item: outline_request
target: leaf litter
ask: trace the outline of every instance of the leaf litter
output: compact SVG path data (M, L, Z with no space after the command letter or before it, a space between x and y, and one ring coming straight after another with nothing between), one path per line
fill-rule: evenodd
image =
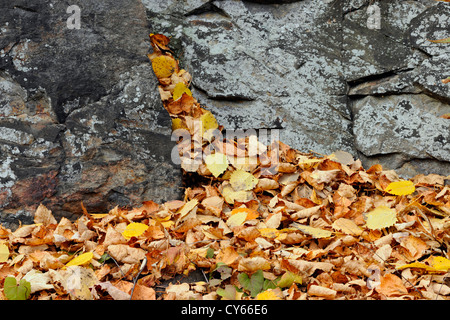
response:
M408 300L449 298L450 187L443 182L450 176L419 175L407 181L401 179L393 170L385 170L378 163L365 171L360 162L342 150L326 157L300 152L279 141L264 145L251 137L224 139L215 133L223 131L211 112L203 108L188 89L191 79L190 74L179 67L168 46L170 40L166 36L150 34L153 52L149 57L158 80L161 98L173 121L173 129L187 130L191 137L177 144L183 170L200 178L185 189L184 199L158 204L150 200L143 203L141 207L129 209L116 207L104 214L89 214L81 203L84 214L74 223L63 217L58 223L51 211L41 204L35 212L34 224L24 225L13 231L0 226L0 299L68 299L121 300L125 299L268 300L362 299L371 300L397 299ZM178 283L180 279L197 270L202 272L203 279L192 283ZM209 154L203 159L197 154ZM279 162L272 163L275 154Z

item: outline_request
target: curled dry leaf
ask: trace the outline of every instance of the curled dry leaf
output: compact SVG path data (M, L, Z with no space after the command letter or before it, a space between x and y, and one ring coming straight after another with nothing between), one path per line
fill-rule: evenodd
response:
M250 273L256 272L258 270L266 270L270 269L271 266L269 261L268 261L262 257L254 257L250 258L244 258L239 261L238 270L243 272Z
M34 215L34 222L37 224L42 223L43 225L56 224L57 224L57 222L53 215L51 211L47 209L44 205L40 204L36 211Z
M329 300L333 300L336 297L337 291L332 289L321 286L315 285L311 285L308 289L308 294L311 296L315 296Z
M408 291L404 285L402 279L393 274L389 273L381 277L380 281L380 285L376 288L377 291L383 294L388 297L400 296L403 295L408 294Z
M108 246L108 253L115 259L120 262L132 264L136 264L145 258L146 252L145 250L138 248L133 248L125 244L119 244L113 245Z
M363 230L352 220L344 218L340 218L333 222L332 226L334 230L340 231L346 234L355 236L359 236L362 234Z
M291 226L298 229L307 234L311 235L312 237L320 239L321 238L326 238L331 237L333 233L330 231L322 229L296 223L292 223Z

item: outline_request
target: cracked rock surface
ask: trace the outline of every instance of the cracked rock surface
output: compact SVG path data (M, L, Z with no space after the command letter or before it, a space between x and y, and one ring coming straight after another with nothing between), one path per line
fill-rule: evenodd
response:
M420 173L450 174L450 120L440 117L450 111L450 85L441 83L450 73L450 45L432 43L426 40L449 37L450 4L428 0L413 1L323 0L284 1L130 0L80 1L81 25L80 30L67 28L67 3L54 0L0 0L0 177L0 221L17 225L17 219L28 222L39 203L43 203L58 216L78 216L81 212L81 199L89 212L106 212L113 206L137 205L146 200L165 201L180 198L182 181L180 168L172 163L170 155L175 142L171 140L170 118L162 106L157 88L157 83L146 55L149 50L148 33L163 33L170 37L182 66L193 75L192 93L226 129L280 129L280 140L301 151L327 154L341 149L362 160L365 167L378 162L407 178ZM368 29L369 4L376 4L380 10L380 29Z

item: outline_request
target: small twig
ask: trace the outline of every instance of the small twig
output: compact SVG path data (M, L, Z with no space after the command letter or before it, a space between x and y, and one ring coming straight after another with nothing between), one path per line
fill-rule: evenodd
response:
M206 282L209 283L209 280L206 275L204 271L202 270L204 269L200 269L204 278L205 278Z
M124 277L126 276L123 272L120 266L116 260L109 254L108 255L114 262L119 269L120 273L121 271L122 277Z
M138 274L133 279L133 285L130 296L130 300L132 300L132 298L134 291L136 285L140 275L144 268L146 267L147 263L147 258L145 257L141 264Z

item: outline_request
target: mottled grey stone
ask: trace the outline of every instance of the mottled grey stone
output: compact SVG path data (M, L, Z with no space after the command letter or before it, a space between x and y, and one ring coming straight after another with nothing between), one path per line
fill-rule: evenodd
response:
M441 115L450 112L450 106L423 94L418 95L395 95L384 97L367 97L354 103L353 107L354 117L353 127L356 148L366 157L378 157L391 154L395 157L384 157L384 162L388 162L391 168L401 168L405 162L414 159L436 160L442 162L438 172L445 175L449 174L450 164L450 120L441 118ZM415 171L420 173L420 165Z
M70 15L66 11L69 3L51 0L40 1L20 0L14 2L0 1L0 146L0 221L9 221L6 216L23 217L32 214L39 204L43 203L58 216L77 216L81 211L81 200L89 212L106 212L115 206L139 206L142 201L151 200L159 202L181 198L181 169L171 162L171 149L176 145L171 139L171 121L161 102L157 88L157 80L146 55L149 51L148 24L145 6L139 1L83 1L76 3L81 8L81 29L68 29L66 22Z

